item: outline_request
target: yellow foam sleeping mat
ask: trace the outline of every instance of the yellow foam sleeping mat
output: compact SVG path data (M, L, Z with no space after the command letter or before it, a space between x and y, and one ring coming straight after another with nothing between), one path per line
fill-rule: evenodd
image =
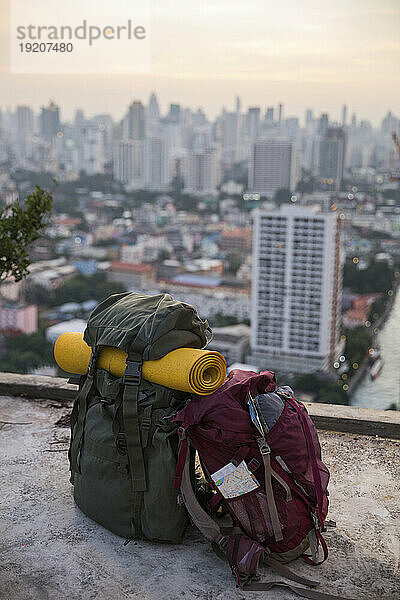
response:
M142 367L143 379L176 390L203 395L211 394L223 384L226 376L226 363L224 357L218 352L199 349L179 348L154 361L144 361ZM91 354L91 349L83 339L83 334L72 332L60 335L56 341L54 351L55 359L60 368L69 373L78 374L86 374ZM100 349L97 361L97 366L106 370L116 377L122 377L126 366L127 353L118 348L103 345Z

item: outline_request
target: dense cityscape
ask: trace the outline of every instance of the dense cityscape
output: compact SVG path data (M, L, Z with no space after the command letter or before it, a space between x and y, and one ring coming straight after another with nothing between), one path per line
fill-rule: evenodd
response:
M388 367L379 346L379 335L395 304L400 265L400 201L398 141L400 119L388 112L377 128L342 106L340 123L307 109L303 119L285 114L285 105L244 108L237 97L231 110L225 109L212 121L202 109L193 110L173 103L163 115L154 92L146 104L135 99L119 122L106 113L88 117L78 108L71 123L62 118L62 108L52 100L36 114L28 105L0 112L0 202L3 210L18 199L22 202L39 185L54 195L51 225L33 247L29 274L22 282L7 278L0 285L0 370L58 375L52 355L52 343L64 331L82 331L93 307L108 294L130 290L154 294L166 292L195 306L213 327L214 337L209 347L223 352L229 366L248 364L255 370L272 369L281 379L294 385L300 398L321 402L347 404L363 379L385 378ZM397 390L390 401L384 400L381 408L397 407Z

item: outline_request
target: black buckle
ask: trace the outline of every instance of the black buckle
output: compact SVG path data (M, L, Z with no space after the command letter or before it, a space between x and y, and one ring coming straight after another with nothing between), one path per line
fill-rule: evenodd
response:
M126 455L127 451L127 443L125 433L121 432L117 434L116 439L116 444L117 450L120 455Z
M123 381L124 385L132 385L136 386L140 385L142 378L142 362L126 360L126 367L124 372Z
M125 476L128 476L129 474L129 464L125 463L118 463L117 470L120 473Z
M151 425L151 418L149 417L143 417L142 420L141 425L142 429L150 429Z
M256 459L253 457L247 465L250 471L252 472L256 471L259 467L260 466L260 462Z

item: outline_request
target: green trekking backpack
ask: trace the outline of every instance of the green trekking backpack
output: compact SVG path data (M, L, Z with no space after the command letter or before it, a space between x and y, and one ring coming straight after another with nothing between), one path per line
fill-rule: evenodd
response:
M175 300L168 294L150 296L133 293L124 293L111 296L99 304L90 315L83 338L92 349L88 372L80 378L78 395L75 401L71 417L71 440L69 456L75 503L86 515L118 535L127 538L177 543L181 540L188 522L188 515L173 484L176 467L178 445L177 424L171 422L172 416L187 403L189 395L143 380L141 374L142 360L155 360L180 347L201 348L207 344L206 332L210 331L207 321L202 321L192 306ZM95 366L99 346L111 346L120 348L128 354L124 376L119 378Z

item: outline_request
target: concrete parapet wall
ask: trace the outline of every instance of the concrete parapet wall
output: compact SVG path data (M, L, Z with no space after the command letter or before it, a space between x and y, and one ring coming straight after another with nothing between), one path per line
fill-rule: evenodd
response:
M315 403L305 403L307 409L315 424L318 429L357 434L393 439L400 439L400 411L387 411L340 405L334 405ZM75 397L77 392L77 385L68 384L66 379L34 375L25 375L10 373L0 373L0 395L15 396L21 396L33 399L53 399L68 405Z

